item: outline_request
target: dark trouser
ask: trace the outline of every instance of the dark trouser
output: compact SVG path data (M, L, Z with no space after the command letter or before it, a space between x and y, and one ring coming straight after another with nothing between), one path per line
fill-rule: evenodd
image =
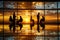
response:
M15 25L13 28L13 32L15 32Z
M30 29L32 30L33 25L34 27L34 22L33 24L30 24Z
M38 23L37 26L37 31L40 32L39 25Z
M30 29L32 30L32 25L30 25Z
M15 32L15 24L13 24L13 32Z
M22 29L23 25L21 24L19 24L20 28L20 31Z
M40 24L40 25L42 28L43 31L45 29L45 25L44 24Z
M43 26L42 30L46 29L45 28L45 26Z
M12 27L11 23L9 26L10 32L12 28Z

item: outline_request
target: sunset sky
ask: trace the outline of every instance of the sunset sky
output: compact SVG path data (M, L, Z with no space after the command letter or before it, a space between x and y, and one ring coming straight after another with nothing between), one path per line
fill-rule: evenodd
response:
M6 1L4 1L4 7L3 7L3 1L0 1L0 8L8 8L4 10L4 17L3 17L3 10L0 10L0 21L2 23L3 22L3 18L4 18L4 22L6 22L9 23L9 17L11 15L11 17L14 11L17 17L16 17L16 19L19 19L20 16L22 16L23 17L23 23L29 23L30 22L30 17L32 15L32 17L34 19L35 22L37 21L37 17L36 16L37 16L38 12L40 13L40 20L42 15L43 16L44 15L45 16L45 20L46 22L56 22L57 21L57 10L35 10L35 9L44 9L45 8L45 9L57 9L57 2L45 2L45 5L44 5L44 2L16 2L16 1L11 1L9 2L10 1L6 2ZM60 2L58 2L58 8L60 8ZM60 10L58 12L59 15L58 16L59 16L59 20L60 20ZM26 10L26 9L34 9L34 10ZM12 10L9 10L9 9L12 9ZM21 10L21 9L24 9L24 10ZM18 9L17 11L16 9ZM18 4L17 4L18 3ZM45 6L45 7L44 6Z
M44 9L44 5L45 7L45 9L50 9L57 8L57 4L59 9L60 7L60 2L45 2L45 5L44 2L22 2L10 1L4 1L4 5L3 4L3 1L0 1L0 8L3 8L3 5L4 7L5 8L16 8L25 9L29 8L32 9L30 8L34 9L32 8L37 9Z

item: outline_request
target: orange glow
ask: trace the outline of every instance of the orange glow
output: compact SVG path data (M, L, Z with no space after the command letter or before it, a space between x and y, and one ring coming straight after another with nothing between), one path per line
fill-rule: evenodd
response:
M56 20L57 22L57 17L55 16L45 16L45 20L46 22L49 21ZM22 15L23 21L23 23L30 23L30 16ZM5 23L9 23L9 16L4 16L4 24ZM35 22L37 22L37 18L36 15L31 17L33 18ZM3 16L0 16L0 20L1 18L0 22L2 22L3 20ZM18 19L20 19L20 16L18 14ZM42 18L40 15L40 20ZM60 16L59 19L60 21ZM17 20L17 17L16 18Z
M45 30L52 30L55 31L55 30L58 30L57 28L58 27L57 25L45 25L46 27L45 27ZM22 31L30 30L30 25L23 25ZM4 30L6 30L9 31L9 25L4 25ZM35 25L33 26L33 30L37 30L37 25ZM2 31L3 30L3 25L0 25L0 31ZM17 27L17 29L16 30L21 30L19 29L20 27ZM59 25L59 30L60 30L60 25ZM40 30L41 30L41 27L40 27ZM53 30L54 29L54 30ZM28 32L28 31L27 32Z
M40 15L40 20L41 18L41 16L44 15L44 10L31 10L33 11L29 10L17 10L19 11L14 13L16 13L16 19L20 19L20 17L21 15L23 19L23 23L30 23L30 17L32 14L32 20L33 18L36 23L37 21L37 15L39 11ZM48 13L47 16L45 13L45 21L47 22L48 21L53 22L51 21L56 21L57 20L57 16L58 15L54 14L53 15ZM4 23L9 23L9 19L10 15L13 16L13 12L4 12ZM1 15L0 18L0 22L3 22L3 15ZM60 14L59 16L59 21L60 19ZM7 13L7 14L6 15L6 13Z
M25 23L29 23L30 22L30 18L26 17L28 18L23 18L23 22Z

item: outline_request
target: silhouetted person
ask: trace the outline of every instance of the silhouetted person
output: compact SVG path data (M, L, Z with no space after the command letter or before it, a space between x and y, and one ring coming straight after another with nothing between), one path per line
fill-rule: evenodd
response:
M37 18L37 28L38 32L40 32L39 29L40 31L39 26L39 21L40 13L38 13Z
M45 17L43 15L42 18L40 21L40 25L42 28L43 31L45 28Z
M9 26L10 32L13 25L13 21L12 16L10 16L9 21L10 22Z
M14 11L13 18L13 32L15 32L15 13Z
M21 16L20 17L20 18L17 22L17 23L20 27L20 31L21 30L23 26L22 23L23 20Z
M32 31L32 27L34 26L34 19L33 21L32 17L31 15L30 22L31 22L30 24L30 28Z

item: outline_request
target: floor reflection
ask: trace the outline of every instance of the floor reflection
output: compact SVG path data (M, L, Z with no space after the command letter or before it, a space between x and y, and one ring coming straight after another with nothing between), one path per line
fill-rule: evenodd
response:
M16 30L15 33L13 33L14 32L9 30L9 25L5 25L3 26L3 25L0 25L0 40L3 40L4 37L4 40L58 40L58 36L57 35L58 35L58 32L57 31L59 30L57 28L59 27L57 25L45 25L46 27L45 27L45 30L43 31L42 28L40 27L40 32L37 31L37 25L35 25L33 26L32 30L30 30L30 25L23 25L23 27L22 30L19 29L19 26L18 27L16 27ZM60 32L59 32L59 35L60 35ZM4 33L4 36L3 36L3 33ZM59 40L60 40L60 37L59 37ZM3 30L3 29L5 29ZM60 28L60 27L59 28ZM4 32L3 31L4 31Z
M10 36L12 37L4 37L4 40L58 40L58 37L47 37L35 36L22 36L14 37ZM3 40L3 37L0 37L0 40ZM60 36L59 39L60 40Z

